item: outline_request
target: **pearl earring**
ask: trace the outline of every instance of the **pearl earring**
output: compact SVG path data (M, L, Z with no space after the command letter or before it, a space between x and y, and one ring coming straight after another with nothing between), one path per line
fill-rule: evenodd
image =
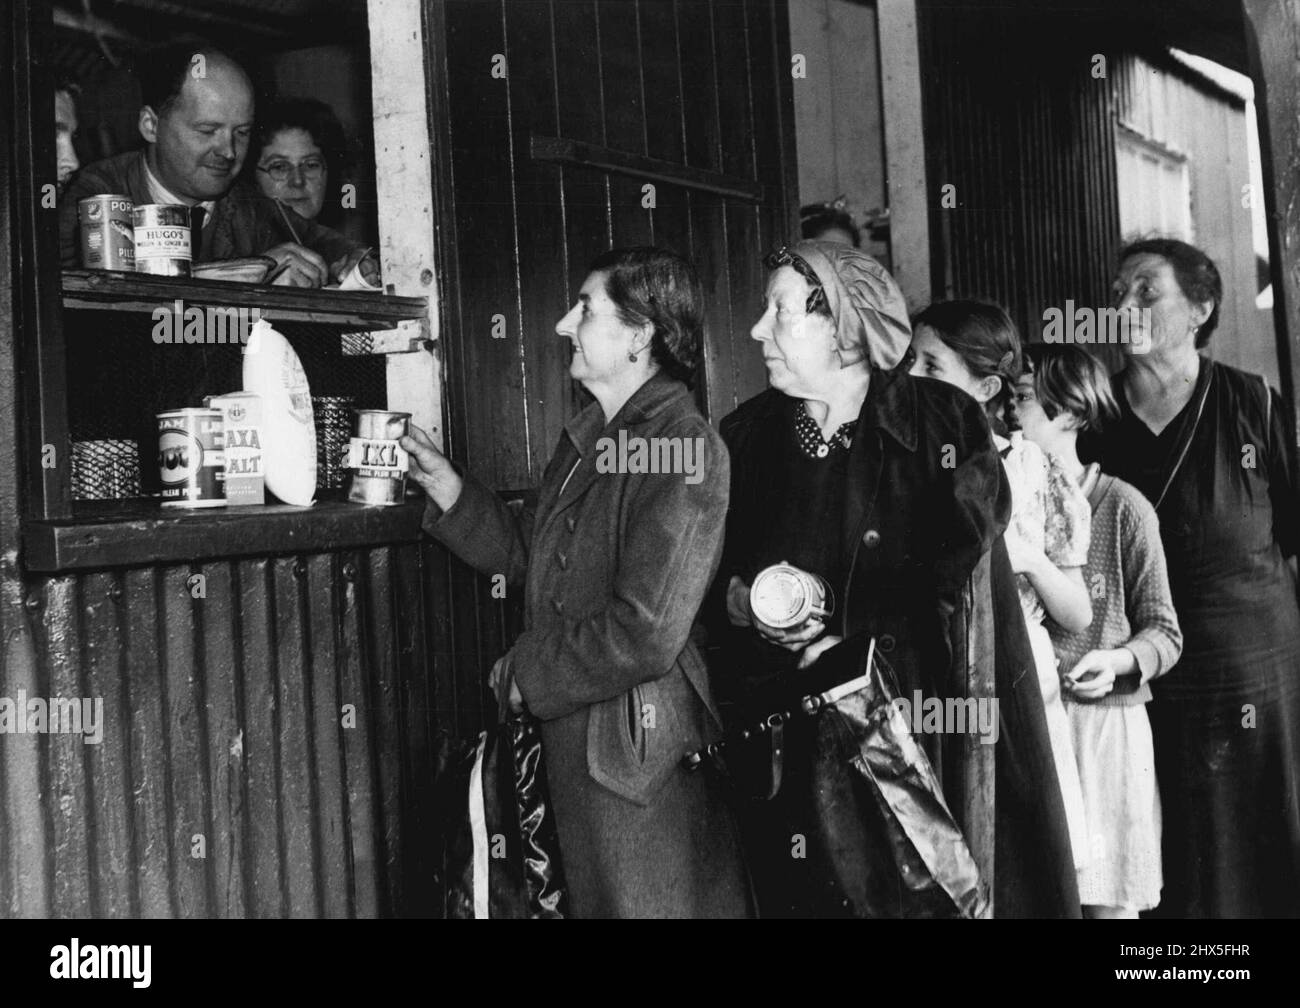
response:
M628 357L629 361L635 363L638 359L637 353L629 352Z

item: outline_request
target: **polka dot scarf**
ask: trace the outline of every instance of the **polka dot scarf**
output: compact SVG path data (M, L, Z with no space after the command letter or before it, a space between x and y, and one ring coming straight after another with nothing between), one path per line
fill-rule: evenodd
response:
M841 425L828 441L823 440L821 429L809 414L805 402L796 413L796 431L800 449L810 458L824 459L837 449L848 451L857 421L851 421Z

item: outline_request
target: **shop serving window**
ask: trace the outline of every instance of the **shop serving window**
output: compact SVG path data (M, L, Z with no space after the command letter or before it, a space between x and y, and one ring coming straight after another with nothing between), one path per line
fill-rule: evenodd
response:
M406 412L425 428L441 426L432 298L435 259L421 6L392 0L288 0L269 11L253 0L187 4L121 0L115 4L25 3L15 15L15 56L28 47L30 64L13 70L26 99L31 141L17 166L16 195L44 201L23 241L26 340L21 352L27 466L23 557L28 569L48 571L356 546L417 536L421 503L395 492L367 494L385 507L350 502L347 483L361 469L354 410ZM171 43L194 52L186 81L161 120L157 70ZM72 124L78 129L71 150L81 167L64 182L71 159L66 141ZM256 476L265 477L263 503L243 503L256 488ZM207 400L253 390L257 400ZM364 478L382 478L378 453ZM305 460L315 442L314 487Z

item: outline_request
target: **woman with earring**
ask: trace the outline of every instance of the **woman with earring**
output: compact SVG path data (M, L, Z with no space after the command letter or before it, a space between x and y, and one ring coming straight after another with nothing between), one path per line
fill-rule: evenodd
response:
M682 757L716 739L721 727L701 656L690 638L694 618L719 562L728 497L729 459L721 440L700 415L688 387L702 343L703 294L694 267L675 252L645 247L613 250L595 259L572 309L555 326L572 347L570 373L596 400L568 423L542 480L535 516L517 517L489 488L459 471L418 428L401 443L411 455L411 473L430 497L424 528L482 573L501 574L524 591L526 629L491 672L499 701L537 717L572 915L578 917L729 917L749 915L751 902L733 823L709 776L687 772ZM650 471L612 449L622 445L673 448L685 472Z
M1162 839L1164 886L1158 916L1230 918L1300 916L1300 608L1297 604L1294 565L1300 534L1300 494L1297 490L1294 431L1279 396L1261 379L1200 355L1216 326L1223 294L1219 272L1205 252L1180 241L1154 238L1130 245L1122 252L1114 293L1130 327L1127 365L1113 380L1121 418L1093 440L1090 450L1107 472L1139 488L1156 507L1184 647L1174 675L1153 682L1150 716L1164 820Z

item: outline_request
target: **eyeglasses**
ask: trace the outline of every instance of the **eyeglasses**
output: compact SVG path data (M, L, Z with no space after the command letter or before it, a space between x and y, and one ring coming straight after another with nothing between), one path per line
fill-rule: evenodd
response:
M318 158L308 158L295 165L286 160L275 161L265 166L258 166L257 170L268 174L275 182L280 183L288 181L295 171L300 171L305 181L314 182L322 178L326 169L325 162Z

